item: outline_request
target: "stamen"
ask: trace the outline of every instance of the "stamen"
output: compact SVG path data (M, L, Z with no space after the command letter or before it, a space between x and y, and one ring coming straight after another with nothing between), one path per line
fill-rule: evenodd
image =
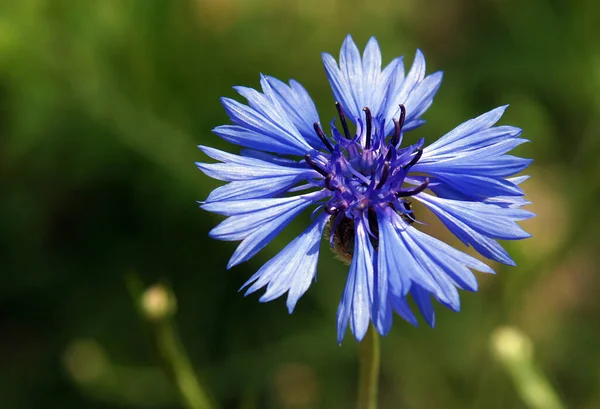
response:
M395 146L399 143L401 134L401 131L404 125L406 114L406 110L405 105L401 104L399 105L400 109L400 116L399 120L393 119L393 120L395 127L395 132L390 142L392 144L391 145Z
M348 207L348 205L347 201L343 199L335 201L332 198L332 200L328 202L323 205L323 208L325 212L331 215L337 214L341 212L343 213Z
M355 209L359 211L362 211L368 208L370 203L370 201L367 197L363 198L356 204Z
M401 131L401 127L398 120L399 119L393 118L394 126L395 130L393 135L390 141L390 145L395 146L399 143Z
M335 215L338 211L338 210L334 205L326 204L325 204L323 208L326 213L331 215Z
M335 189L332 182L333 182L333 176L332 174L328 174L325 179L325 180L324 184L327 189L334 191Z
M389 161L385 161L383 165L382 173L381 174L381 178L376 188L379 189L384 185L387 180L389 176L390 170L390 163Z
M338 115L340 119L346 139L351 139L351 137L344 111L340 103L336 101L335 105L338 112Z
M426 178L422 184L412 189L404 191L398 192L397 195L399 197L406 197L413 196L424 191L427 187L429 183L429 178Z
M392 158L394 151L395 153L395 147L393 146L389 146L387 154L385 158L386 161L390 161Z
M315 122L313 125L315 131L318 136L323 143L330 152L333 152L333 148L331 144L325 135L323 131L320 126L320 122Z
M411 201L407 199L408 200L403 200L403 205L405 212L402 213L401 216L402 219L409 224L413 224L416 220L414 212L411 207Z
M416 151L416 155L412 157L411 161L407 164L403 166L403 169L406 169L411 167L415 165L420 159L422 157L423 151L422 149L417 149Z
M308 165L313 169L322 175L322 176L327 177L329 174L326 170L322 169L319 164L316 163L311 157L309 153L308 153L306 154L305 155L305 160Z
M370 110L368 107L364 107L363 110L365 112L366 116L366 136L365 149L370 149L371 143L372 121L372 115Z
M352 166L349 166L348 169L352 174L366 185L369 185L371 181L361 173L353 168ZM347 186L350 187L352 190L352 185L350 184Z

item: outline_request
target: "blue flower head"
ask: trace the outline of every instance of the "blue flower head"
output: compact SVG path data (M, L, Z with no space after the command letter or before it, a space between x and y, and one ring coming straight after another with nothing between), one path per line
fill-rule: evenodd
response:
M494 273L486 264L420 231L411 203L418 200L431 211L464 243L488 258L509 265L515 263L495 239L512 240L530 237L515 223L534 215L521 207L528 204L519 185L526 177L509 177L525 169L532 160L507 155L508 151L525 142L520 129L510 126L494 126L507 107L500 107L462 124L427 147L422 139L413 145L402 146L403 133L422 124L421 116L431 104L442 79L442 72L425 76L425 56L418 50L409 72L405 73L403 58L397 58L382 69L380 48L374 38L370 39L362 55L349 35L342 46L338 63L330 54L323 54L323 63L335 97L338 119L331 122L331 133L324 131L314 104L306 90L294 79L287 84L271 77L261 76L262 91L237 86L235 90L247 100L247 105L225 97L222 102L233 124L216 127L214 132L225 140L243 147L239 156L201 145L204 154L219 162L196 164L206 175L229 183L214 190L202 204L201 208L229 217L209 232L211 237L221 240L241 241L230 260L227 268L248 260L264 247L293 219L306 209L314 209L310 225L278 254L261 267L244 286L249 294L266 287L260 301L270 301L287 293L287 305L290 313L316 276L321 239L325 231L338 254L350 260L349 274L337 313L338 342L342 341L349 322L354 336L361 341L371 321L383 336L391 329L393 311L416 326L416 320L406 300L410 294L427 322L433 327L435 320L431 297L452 310L460 310L458 289L477 291L477 281L471 270Z

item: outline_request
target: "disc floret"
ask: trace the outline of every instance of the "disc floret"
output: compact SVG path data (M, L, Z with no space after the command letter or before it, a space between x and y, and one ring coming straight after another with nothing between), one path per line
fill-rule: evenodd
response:
M333 141L326 137L319 123L314 124L315 132L329 152L313 150L305 155L305 164L319 173L323 178L312 182L330 191L330 198L323 206L323 210L334 217L330 240L333 244L335 234L344 218L351 219L368 217L369 210L374 211L376 207L384 208L390 206L401 215L412 215L408 198L425 190L429 183L428 179L418 186L405 187L406 177L411 168L416 165L422 155L423 139L416 144L402 149L397 148L402 139L402 129L406 115L406 107L400 104L400 118L394 118L394 133L388 137L383 133L385 123L382 118L373 118L371 111L368 107L363 108L366 117L356 119L357 126L355 135L351 136L344 110L340 104L336 103L339 118L342 126L343 134L332 124Z

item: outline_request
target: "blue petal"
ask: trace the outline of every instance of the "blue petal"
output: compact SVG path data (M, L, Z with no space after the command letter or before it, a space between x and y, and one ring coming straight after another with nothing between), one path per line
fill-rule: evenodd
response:
M289 143L286 139L279 136L268 135L260 131L253 130L237 125L222 125L213 129L214 133L223 139L231 143L241 146L254 149L286 155L303 155L312 148L307 149L294 143Z
M261 85L263 94L253 89L245 87L234 87L239 94L246 98L251 108L258 113L270 121L268 124L262 124L268 126L275 125L277 129L298 142L305 143L305 140L301 137L297 128L289 115L287 110L283 107L277 93L273 91L268 79L263 75L261 75ZM318 141L314 133L310 136ZM260 127L254 130L261 131Z
M378 268L387 272L390 284L389 291L400 298L406 296L414 282L444 299L443 290L428 270L421 265L411 249L414 245L407 232L407 225L398 214L388 207L384 209L376 209L379 229L379 249Z
M477 201L502 207L519 208L531 203L523 197L515 196L487 196L481 194L475 189L470 189L467 191L460 191L447 184L439 178L416 175L411 175L404 180L409 184L418 185L423 184L426 178L430 181L428 187L437 197L463 201ZM506 179L506 181L512 185L517 185L528 178L528 176L522 176Z
M363 54L362 62L364 99L362 102L364 107L369 107L376 117L379 112L381 102L383 95L378 93L379 77L382 75L381 70L382 58L380 48L375 38L371 37L368 42Z
M438 209L430 208L449 230L461 240L465 245L472 245L474 249L487 258L512 266L516 265L505 250L494 240L477 232L469 226L450 214Z
M295 135L300 134L302 138L310 144L314 149L321 149L325 147L323 143L316 134L305 129L304 133L300 132L293 117L290 114L290 110L283 105L278 93L273 90L267 77L261 75L261 84L264 94L269 100L271 106L275 107L277 113L276 120L287 129ZM306 111L303 114L303 120L301 123L302 127L305 128L305 117L309 119L316 115L316 109L306 90L296 82L296 91L302 90L304 95L300 95L300 101L291 102L297 104L301 104ZM318 117L309 124L309 126L318 121ZM304 106L305 102L308 105Z
M293 125L275 98L270 95L266 96L250 88L238 87L235 89L247 99L251 106L244 105L239 102L232 99L226 98L221 99L222 103L232 122L250 131L261 134L269 140L283 145L289 144L293 154L303 154L312 148ZM263 80L263 86L268 90L270 90L267 82Z
M261 151L253 149L241 149L240 154L241 156L253 158L262 160L271 163L282 166L293 167L306 167L306 163L298 162L296 160Z
M495 178L501 178L513 175L522 171L529 166L532 160L517 157L510 155L505 155L494 157L491 152L489 156L479 160L468 155L440 161L424 163L419 163L410 170L413 172L419 172L433 174L443 173L448 174L464 174L485 176Z
M430 293L423 289L417 285L414 285L411 289L411 294L420 311L422 315L425 319L428 324L433 328L435 325L435 314L433 306L431 299Z
M417 297L420 290L433 294L441 303L456 311L460 309L460 301L456 287L473 291L477 290L477 282L469 267L486 272L494 272L483 263L409 226L395 212L389 209L378 209L377 215L380 228L379 235L379 253L380 261L378 265L378 270L387 271L390 282L390 289L389 296L395 310L402 314L404 318L410 321L409 311L396 304L405 297L407 291L413 292L413 288L417 286ZM433 317L428 311L426 301L421 301L421 308L428 321L432 322ZM398 289L398 282L402 282L402 288ZM405 284L406 280L410 280L410 284ZM390 229L387 225L395 227Z
M405 78L403 75L391 79L385 105L382 109L385 118L387 119L385 130L386 135L390 134L394 128L394 123L389 119L399 116L399 105L404 104L407 109L407 114L403 130L407 131L415 128L423 122L419 118L430 105L434 96L438 89L442 79L442 72L435 73L425 78L426 67L424 55L421 50L417 50L413 64Z
M215 149L203 146L199 146L207 155L213 158L225 162L221 163L208 164L197 162L196 164L200 170L209 176L219 180L230 181L245 181L262 178L276 178L290 176L303 180L315 177L319 177L319 174L312 169L292 166L282 166L269 162L254 158L236 155Z
M394 92L398 90L404 79L405 74L404 70L403 57L397 57L380 73L373 96L373 117L382 117L383 119L389 105L395 103L396 94Z
M488 258L510 266L516 266L515 262L501 245L493 239L486 237L465 226L462 230L467 231L471 240L470 243L475 250L484 256Z
M440 198L423 193L414 196L419 200L436 214L444 213L453 217L459 220L481 234L491 238L510 240L527 238L531 235L524 231L517 225L515 221L520 220L525 220L533 216L532 212L522 209L504 208L479 202L461 201Z
M350 320L352 332L358 341L361 341L367 331L370 320L370 315L373 293L374 259L374 251L368 237L364 223L361 219L355 219L355 237L354 254L351 265L344 292L338 308L337 317L338 341L341 345L349 320Z
M443 77L443 73L440 70L424 78L412 91L404 103L407 111L407 126L403 127L403 131L408 131L418 127L421 123L419 119L431 105L434 97L440 87Z
M377 307L377 311L381 311L379 318L375 317L377 320L374 324L377 331L382 335L387 335L391 329L393 321L393 316L394 306L390 297L394 296L388 292L388 296L386 300L384 305ZM408 320L404 315L400 315L404 318ZM375 310L376 306L372 308ZM377 291L377 288L374 290ZM377 280L377 276L375 279Z
M494 197L523 196L523 191L510 179L504 178L520 172L530 164L531 160L505 154L528 140L520 138L521 132L519 128L508 126L493 127L504 112L507 106L502 106L463 123L431 145L425 148L421 159L410 171L436 176L442 183L437 186L432 186L432 190L444 197L454 197L458 199L461 195L470 200L484 200ZM525 203L521 200L498 200L498 204L503 207L517 207ZM455 195L452 191L460 192Z
M340 51L339 60L339 66L341 71L350 85L350 90L354 104L354 109L350 110L355 114L358 113L357 117L359 117L361 111L364 106L363 77L362 62L360 52L349 34L345 40Z
M492 177L477 175L471 175L467 173L448 173L436 171L430 173L436 176L442 181L456 190L462 192L468 196L483 198L495 196L524 196L523 190L513 183L501 177Z
M397 84L398 88L392 87L394 93L394 97L388 99L389 104L386 108L385 118L389 118L396 117L399 110L398 105L407 101L414 88L424 79L426 70L426 65L424 56L421 50L417 49L413 63L408 73L401 83ZM407 111L407 119L411 113ZM407 120L405 126L409 125ZM390 132L386 130L386 135Z
M360 117L360 113L356 107L357 105L352 94L350 85L338 67L334 58L329 54L323 52L322 57L323 64L335 98L342 106L346 112L347 116L353 121Z
M380 274L387 276L390 283L390 290L395 294L401 297L405 296L410 289L411 283L411 274L407 274L404 270L413 271L417 271L409 264L411 259L407 257L406 250L401 240L393 226L392 214L388 215L384 210L377 209L377 216L379 232L378 255L378 264L377 268ZM390 214L390 210L386 211Z
M211 237L221 240L240 240L245 238L267 223L291 212L300 211L321 198L321 193L317 192L318 193L286 198L266 199L254 199L223 202L207 203L201 206L203 209L231 216L213 228L209 234Z
M448 161L461 159L466 160L479 160L493 156L499 157L518 146L530 141L526 139L517 137L516 138L506 137L493 140L488 139L475 141L469 137L460 140L455 143L436 150L430 150L429 147L425 148L424 154L419 163L426 163L442 161ZM473 135L478 137L482 134L489 134L497 128L490 128L492 129Z
M279 253L262 266L245 284L242 288L252 284L247 290L246 295L250 294L267 285L267 290L260 300L264 302L270 301L288 292L287 305L289 312L292 313L297 301L307 290L316 273L321 237L325 226L329 218L328 214L323 214L315 219L308 229L290 243Z
M321 191L303 195L283 198L257 199L243 200L222 202L208 203L201 205L202 209L227 216L244 215L254 214L258 212L264 212L262 216L266 217L270 214L275 214L286 211L281 209L291 204L293 205L297 204L310 203L317 201L324 197L328 193Z
M264 178L246 181L234 181L213 190L206 199L206 203L221 201L241 200L273 197L286 191L296 184L299 180L297 176L288 176L273 178Z
M500 207L519 208L532 203L523 197L507 196L496 196L494 197L487 198L482 202L500 206ZM510 182L518 185L528 179L530 178L527 174L522 176L506 179Z
M323 63L336 100L341 103L350 120L356 123L363 116L362 107L369 107L374 117L386 120L384 132L387 136L394 128L391 118L399 114L399 104L405 104L407 108L407 114L404 130L414 129L425 121L419 118L432 103L434 95L439 87L442 77L442 73L436 73L425 78L425 60L422 52L418 50L410 72L405 76L402 57L395 59L382 72L381 67L381 51L374 37L370 39L361 58L358 48L350 36L347 36L341 48L338 67L334 58L328 54L323 53Z
M217 160L221 162L225 162L234 164L250 166L269 166L273 165L271 162L267 161L262 158L255 158L246 156L242 156L234 154L214 148L202 145L197 145L203 152L205 154L211 158ZM289 162L291 163L298 164L294 160Z
M426 148L423 155L425 157L431 152L433 152L446 146L452 144L458 140L462 139L486 130L494 125L501 117L508 106L506 105L497 108L479 116L473 119L468 120L448 133ZM491 137L486 135L485 135L481 137L473 136L473 143L476 143L479 139L486 140ZM506 135L510 135L512 131L507 129ZM503 134L495 136L503 136ZM456 148L452 148L454 151Z
M385 242L385 251L381 238L378 244L378 251L376 254L377 260L374 266L374 291L371 316L376 328L380 334L385 335L390 330L392 321L392 307L388 300L389 273L388 260L389 246ZM383 224L389 224L389 220L384 217ZM381 230L381 220L378 218L379 228Z
M509 196L494 196L496 197L491 197L484 200L483 199L483 203L495 205L500 207L515 208L519 208L532 203L523 197Z
M510 141L514 146L507 146L507 149L502 153L506 152L522 143L527 142L527 139L521 139L522 129L510 126L495 126L472 133L467 133L458 138L443 144L437 146L437 142L425 148L421 161L427 161L431 158L442 159L445 155L454 156L459 153L481 149L493 146L503 142Z
M404 319L408 322L415 326L418 326L418 322L410 307L407 302L405 297L401 297L391 293L390 292L389 297L390 303L394 311Z
M409 231L413 238L420 243L421 247L425 248L428 247L435 250L436 254L452 260L472 269L485 273L494 274L494 271L489 266L477 259L467 254L462 252L443 242L420 231L412 227L410 227Z
M244 238L235 251L229 261L227 267L228 269L249 259L253 256L275 238L289 223L294 218L311 203L307 203L302 206L299 206L265 223L261 224L259 228L253 230L251 234Z
M473 291L477 291L478 285L475 277L469 268L488 273L494 273L490 267L478 260L468 255L453 248L445 243L417 230L410 226L407 231L416 244L425 252L432 262L441 267L443 271L454 283L458 287L465 290Z
M412 256L421 267L421 269L432 277L438 286L438 290L433 293L439 301L443 303L453 310L458 311L460 307L459 295L454 282L450 279L436 260L432 259L428 253L429 249L420 247L413 237L415 229L410 227L402 231L401 235Z
M306 90L296 81L290 79L289 86L283 82L271 76L267 76L268 83L271 85L273 94L303 137L316 149L326 148L315 133L313 125L315 122L319 122L319 117L316 108L312 99Z
M508 179L508 180L517 185L518 185L529 179L531 177L528 175L523 175L521 176L515 177Z

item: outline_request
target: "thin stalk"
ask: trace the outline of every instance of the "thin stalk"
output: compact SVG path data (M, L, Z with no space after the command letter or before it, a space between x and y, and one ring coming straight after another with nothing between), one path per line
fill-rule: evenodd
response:
M554 389L545 373L537 366L534 357L534 345L531 339L517 328L511 327L502 327L496 329L491 338L492 351L497 360L501 363L512 380L523 402L531 409L565 409L566 405L561 400L558 393Z
M180 339L172 318L176 309L176 300L171 291L164 285L154 285L144 291L142 283L137 276L129 275L127 279L130 293L140 314L148 324L152 340L168 377L172 382L176 389L182 404L187 409L215 409L198 379L184 346Z
M359 345L359 352L360 370L359 379L358 402L358 409L377 409L378 387L380 363L380 351L379 336L375 328L371 325L365 337Z

